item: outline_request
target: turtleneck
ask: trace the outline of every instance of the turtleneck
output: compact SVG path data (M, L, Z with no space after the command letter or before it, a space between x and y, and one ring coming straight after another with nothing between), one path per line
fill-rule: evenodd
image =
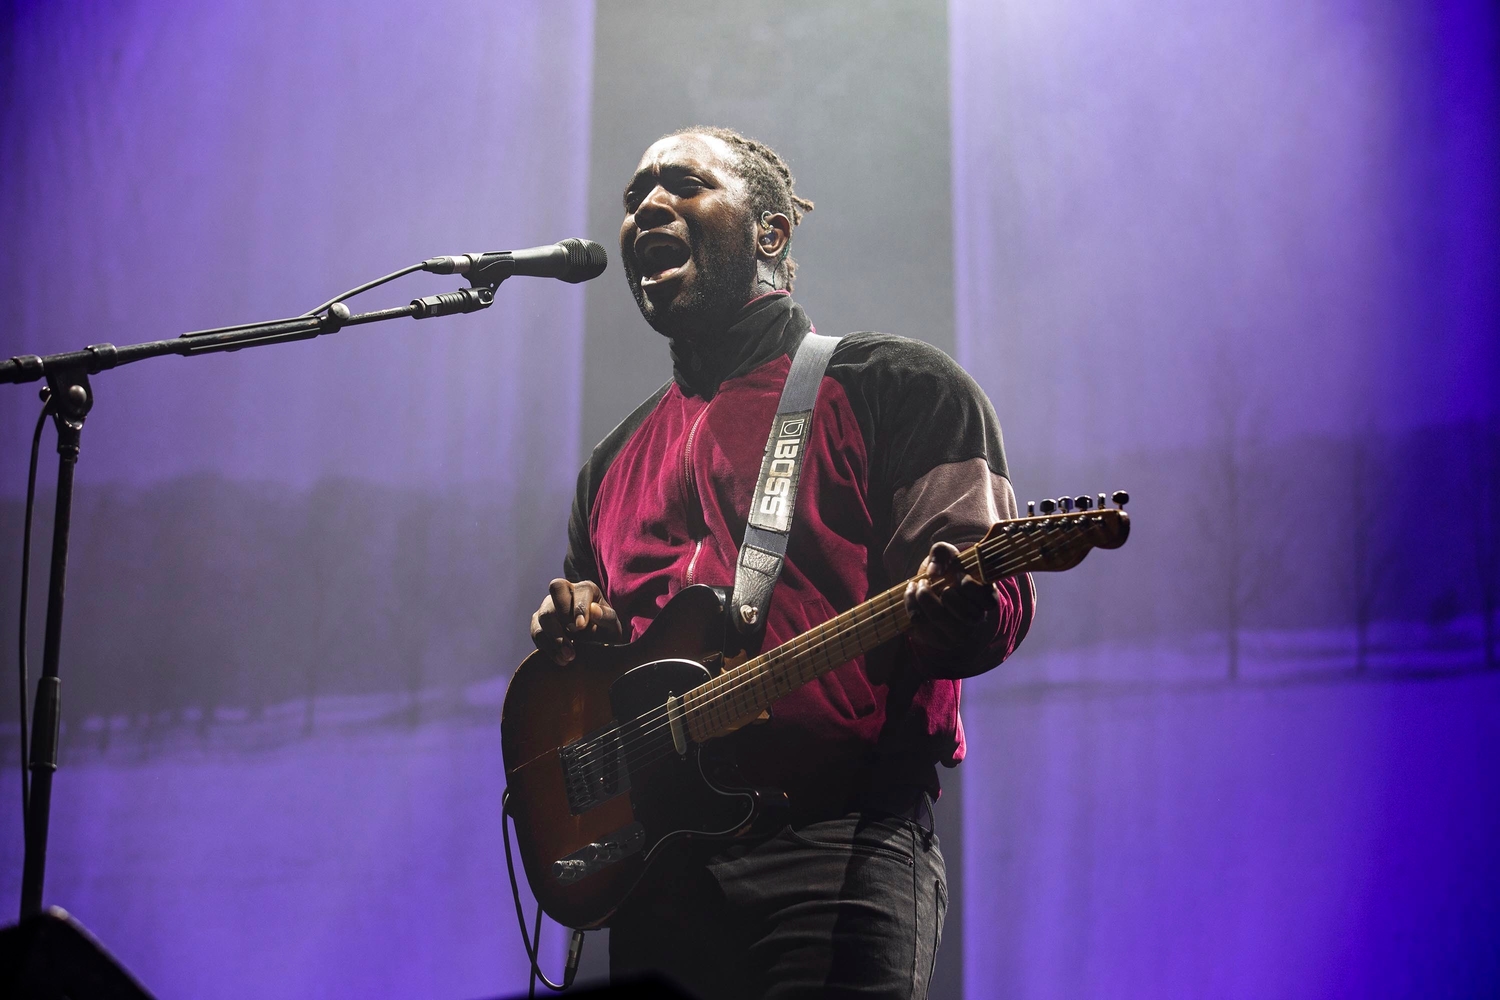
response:
M669 341L674 379L685 394L711 399L724 381L742 375L791 350L811 328L808 318L787 292L779 291L754 298L743 307L724 332L706 337L678 338Z

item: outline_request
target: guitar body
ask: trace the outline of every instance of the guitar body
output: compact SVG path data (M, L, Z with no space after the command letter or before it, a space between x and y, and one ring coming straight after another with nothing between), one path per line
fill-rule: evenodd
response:
M679 696L710 679L707 664L722 663L725 626L720 598L709 587L693 586L675 595L636 643L612 646L580 643L574 661L560 666L538 651L530 655L511 677L502 712L502 750L519 848L530 887L544 911L566 927L589 928L604 925L653 861L677 839L692 837L726 838L747 832L773 792L733 787L732 765L713 751L690 743L676 746L664 708L671 696Z

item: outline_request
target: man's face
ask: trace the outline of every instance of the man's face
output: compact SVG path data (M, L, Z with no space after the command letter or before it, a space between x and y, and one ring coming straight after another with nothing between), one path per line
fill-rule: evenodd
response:
M734 153L727 144L713 136L690 134L663 138L648 148L624 193L625 214L620 233L621 258L628 282L645 319L657 331L669 337L686 336L721 328L754 294L756 271L755 227L746 183L734 170Z

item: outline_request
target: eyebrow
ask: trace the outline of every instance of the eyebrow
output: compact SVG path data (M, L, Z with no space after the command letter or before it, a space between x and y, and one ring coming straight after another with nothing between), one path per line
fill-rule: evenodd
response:
M719 187L723 183L712 168L701 165L688 165L679 161L660 164L638 171L631 179L622 193L622 200L627 200L636 189L646 180L659 174L664 177L674 178L690 174L701 176L705 181Z

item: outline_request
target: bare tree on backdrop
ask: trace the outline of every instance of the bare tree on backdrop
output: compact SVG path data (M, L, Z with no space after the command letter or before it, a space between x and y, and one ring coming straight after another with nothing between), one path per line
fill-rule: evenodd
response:
M1348 483L1350 492L1341 510L1348 526L1350 595L1355 645L1355 672L1362 673L1367 670L1370 650L1370 629L1374 621L1379 600L1386 588L1395 565L1395 548L1387 526L1389 477L1379 462L1378 437L1372 421L1365 421L1363 430L1352 437L1348 450Z
M181 722L204 677L218 669L224 639L220 623L220 578L212 571L220 554L217 517L222 507L214 478L200 474L163 484L148 492L146 499L157 515L148 522L153 536L144 564L135 569L150 584L155 603L152 630L148 637L148 668L144 677L148 699L145 718L147 742L158 740L158 730Z
M1218 389L1211 403L1211 432L1202 466L1204 480L1194 494L1201 499L1196 511L1200 538L1201 573L1187 573L1186 580L1207 603L1208 618L1223 637L1228 680L1237 681L1241 672L1243 635L1249 621L1266 606L1285 577L1284 557L1289 524L1279 515L1279 492L1274 485L1285 477L1268 453L1263 432L1269 414L1253 400L1244 382L1249 374L1223 355L1217 367Z
M328 543L329 529L336 518L332 498L319 498L319 490L315 488L312 500L325 499L326 502L310 502L307 507L304 528L299 546L301 561L298 571L306 590L302 608L305 618L302 624L309 641L304 665L305 695L303 726L303 735L312 735L316 725L316 702L319 691L319 677L328 652L327 608L332 581L334 556Z
M305 594L303 627L306 635L303 733L310 736L315 731L318 697L327 693L342 671L347 672L358 652L350 648L353 643L374 641L358 627L356 605L370 603L369 579L361 570L374 530L368 510L369 497L358 485L330 478L318 481L307 498L303 528L297 549L300 563L293 571L301 576Z
M408 700L407 723L414 726L420 721L422 688L424 684L424 664L434 616L439 608L434 593L436 581L431 570L431 542L436 503L431 497L420 495L406 499L401 508L396 525L391 571L395 594L387 613L394 647L405 677Z

